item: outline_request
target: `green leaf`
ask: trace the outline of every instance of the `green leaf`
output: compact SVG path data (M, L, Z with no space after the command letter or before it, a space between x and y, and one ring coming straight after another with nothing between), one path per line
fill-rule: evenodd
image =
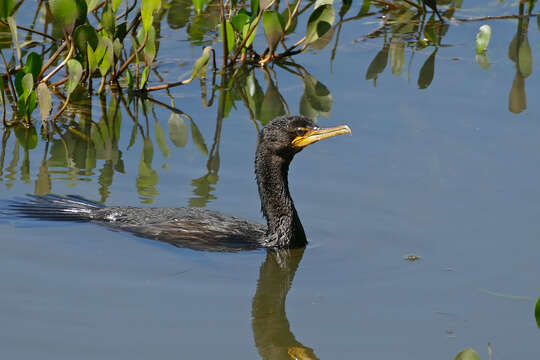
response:
M371 4L371 0L364 0L362 4L362 6L357 16L359 16L357 17L363 16L369 12Z
M418 83L419 89L425 89L429 87L434 77L435 58L437 50L437 48L429 57L424 64L420 70L419 74Z
M390 43L390 47L389 51L390 55L390 64L393 75L402 75L402 70L404 66L405 60L405 42L400 39L395 39L393 38Z
M203 155L207 156L208 154L207 146L206 145L204 139L197 126L193 121L194 120L190 120L191 126L192 140L193 138L194 143L201 152Z
M170 28L176 30L182 28L187 24L188 24L191 18L191 11L189 7L192 2L188 0L173 0L169 9L167 13L167 22ZM200 14L200 11L197 11L197 14Z
M38 54L34 52L31 52L26 58L26 63L23 69L27 73L31 73L33 76L36 80L41 70L42 64L42 57Z
M98 35L96 31L92 26L88 25L79 25L75 30L73 36L74 41L76 47L81 54L86 55L88 47L89 45L94 51L98 45Z
M161 0L142 0L141 13L141 15L143 23L143 27L146 32L148 32L153 22L153 13L161 8Z
M103 28L109 36L111 38L113 38L115 34L115 21L116 23L115 14L112 9L106 2L106 4L103 9L101 23L103 26Z
M515 114L519 114L520 113L527 108L527 105L525 89L525 81L523 75L517 70L515 76L513 83L509 96L509 111Z
M268 81L268 85L261 107L260 111L259 120L262 125L266 125L270 121L276 117L283 115L286 113L282 98L278 90L272 81Z
M121 4L122 0L112 0L112 6L115 13L118 9L120 4Z
M525 79L532 74L532 58L531 49L529 44L528 37L525 36L521 42L518 52L518 66L519 70Z
M172 112L169 118L168 123L168 127L169 137L172 143L177 147L185 147L188 141L188 129L185 120L176 113Z
M225 24L226 31L227 35L227 46L228 52L231 52L235 45L235 39L234 30L232 25L230 21L226 21ZM223 26L220 26L220 34L222 41L224 41Z
M205 4L206 4L207 0L193 0L193 4L195 11L196 9L197 14L199 14L201 13L203 9Z
M264 93L261 87L253 73L250 73L246 80L244 88L244 92L247 99L249 109L250 109L252 114L254 114L255 118L258 119L260 118L260 111L262 103L264 99Z
M14 18L14 17L11 16L7 18L7 20L11 34L13 43L15 47L18 61L20 62L21 60L21 51L20 46L18 40L18 34L16 22Z
M150 65L154 59L156 55L155 31L154 27L151 27L148 32L148 37L147 42L143 50L146 65ZM140 28L137 34L137 39L140 45L144 42L145 33L143 28Z
M515 64L518 60L518 34L516 34L513 38L509 45L508 51L508 55L509 59L513 61Z
M82 75L83 70L81 65L78 61L74 59L70 59L67 63L68 73L69 71L68 80L65 85L65 89L68 95L72 93L78 85Z
M252 18L254 18L258 15L259 9L259 0L250 0L250 4L251 14Z
M325 48L329 43L332 40L334 32L336 27L331 27L329 31L325 32L322 36L310 43L310 47L315 50L321 50Z
M87 50L90 70L92 74L98 67L98 66L102 61L104 57L107 52L109 39L103 37L99 39L98 44L94 52L88 43Z
M34 149L37 145L38 139L36 130L34 126L28 127L21 125L15 127L15 134L18 141L22 147L28 150Z
M95 9L100 2L100 0L86 0L87 8L87 14L88 14Z
M317 0L315 5L315 9L308 19L306 34L306 39L305 41L308 45L317 40L325 34L331 29L335 19L335 12L333 6L333 0Z
M21 96L20 96L17 102L17 111L19 114L20 115L26 117L27 113L27 105L24 98Z
M352 0L342 0L342 5L340 9L339 14L340 18L343 18L350 8L352 4Z
M389 47L385 45L382 50L377 53L377 54L370 64L367 70L366 75L366 80L377 79L378 75L382 73L386 67L388 60L388 55Z
M191 78L194 79L200 75L206 73L206 71L207 65L209 61L212 48L208 46L203 49L203 53L195 62L192 69L192 73Z
M134 77L132 73L128 67L127 72L127 78L128 88L131 89L134 87L135 81Z
M115 39L120 40L118 41L123 41L127 35L127 24L126 22L122 22L122 23L116 26L115 35L114 34Z
M103 77L105 76L112 65L114 60L114 53L112 41L109 38L103 37L100 39L100 43L102 43L105 48L105 52L102 59L100 64L99 67L100 72ZM96 49L96 53L99 51L97 50ZM98 45L99 50L100 45Z
M154 124L155 132L155 136L158 147L162 153L165 158L168 158L170 155L170 150L167 143L162 125L157 121L156 120Z
M280 16L282 23L284 29L289 20L289 14L293 12L298 0L292 3L281 12ZM292 21L291 25L287 31L286 33L287 35L293 33L297 25L297 20L298 16L295 16Z
M14 83L17 94L20 98L22 96L23 92L22 80L26 73L23 68L16 73Z
M426 24L424 30L424 35L427 40L433 44L438 44L438 30L439 24L435 22L434 16L433 18L432 16Z
M23 91L22 93L22 97L23 97L25 102L27 102L27 100L33 90L34 82L32 73L28 73L23 76L21 83Z
M28 118L29 119L31 115L37 106L37 101L36 92L34 91L32 91L29 96L27 100L26 115Z
M540 330L540 297L539 297L536 303L535 308L535 317L537 324L537 325Z
M470 348L466 348L461 351L455 356L454 360L480 360L480 356L478 354L474 349Z
M255 27L245 44L245 48L248 48L252 44L256 34L257 30L257 24L254 22L244 25L244 26L242 30L242 39L243 39L247 36L249 32L252 27ZM242 50L245 51L245 49Z
M245 25L249 23L250 17L244 9L243 9L241 10L240 10L238 14L237 14L232 18L231 23L234 28L237 32L241 32Z
M14 7L15 3L15 0L2 0L0 3L0 20L4 20L8 18L10 16L11 12Z
M45 83L39 83L36 90L38 104L39 106L41 118L43 123L46 123L50 114L52 107L52 99L50 91Z
M488 25L482 25L479 29L479 30L476 36L476 51L478 54L486 51L487 48L490 40L491 34L491 27Z
M135 143L137 138L138 132L137 133L138 127L134 123L130 137L129 143L127 149L128 151Z
M263 26L264 32L266 36L268 45L270 52L273 52L281 38L283 34L283 30L278 11L265 11L263 14Z
M115 57L116 55L116 58L120 58L121 54L121 51L123 47L123 43L117 38L116 38L113 43L113 52Z
M144 89L149 76L149 66L146 66L143 71L141 79L140 88L143 89Z
M87 6L85 0L49 0L49 6L52 13L56 21L65 26L70 26L75 24L75 22L84 23L87 13Z
M333 103L333 98L330 92L327 87L311 75L307 74L303 80L305 89L304 94L309 102L312 108L319 112L328 114L331 110Z
M479 53L481 54L476 54L475 59L476 62L478 63L479 67L485 70L487 70L490 68L490 64L489 59L486 53Z

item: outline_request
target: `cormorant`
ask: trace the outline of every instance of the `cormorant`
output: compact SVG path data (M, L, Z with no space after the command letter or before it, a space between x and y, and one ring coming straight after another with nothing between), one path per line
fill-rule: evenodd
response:
M48 195L44 196L30 195L30 198L16 199L9 202L9 208L21 216L50 220L94 222L116 230L128 231L139 236L169 243L179 247L210 251L230 251L249 250L259 248L296 248L305 246L307 242L305 234L289 191L288 182L288 172L290 163L295 155L307 146L323 139L352 132L347 125L326 128L320 128L310 119L300 116L282 116L271 121L259 133L255 159L255 171L261 203L262 212L267 221L267 226L251 221L209 210L197 208L148 208L117 206L106 206L75 196Z

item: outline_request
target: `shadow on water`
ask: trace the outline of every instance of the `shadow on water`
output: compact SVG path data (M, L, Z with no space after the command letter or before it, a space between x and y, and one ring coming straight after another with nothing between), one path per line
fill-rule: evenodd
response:
M313 350L299 342L291 330L285 308L287 295L290 289L296 272L303 257L304 249L268 251L264 262L261 266L255 294L252 301L252 327L255 344L262 359L318 359Z

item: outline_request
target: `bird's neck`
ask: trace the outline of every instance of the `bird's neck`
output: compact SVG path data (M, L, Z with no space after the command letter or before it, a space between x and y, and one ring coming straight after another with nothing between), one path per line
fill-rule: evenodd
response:
M307 244L305 233L299 218L289 191L288 182L288 174L290 159L286 159L268 151L262 150L257 153L255 166L261 204L263 214L267 221L268 228L265 241L265 245L273 247L288 248L301 247Z

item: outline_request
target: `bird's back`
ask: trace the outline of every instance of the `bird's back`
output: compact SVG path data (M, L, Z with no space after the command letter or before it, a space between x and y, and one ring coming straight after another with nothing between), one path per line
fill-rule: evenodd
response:
M106 207L98 203L76 196L45 195L47 196L32 196L9 201L7 207L13 215L44 220L67 221L90 221L107 227L113 230L127 231L138 236L168 243L178 247L183 247L197 250L230 252L252 250L263 247L266 227L258 223L218 212L199 208L149 208L122 206L114 206Z

